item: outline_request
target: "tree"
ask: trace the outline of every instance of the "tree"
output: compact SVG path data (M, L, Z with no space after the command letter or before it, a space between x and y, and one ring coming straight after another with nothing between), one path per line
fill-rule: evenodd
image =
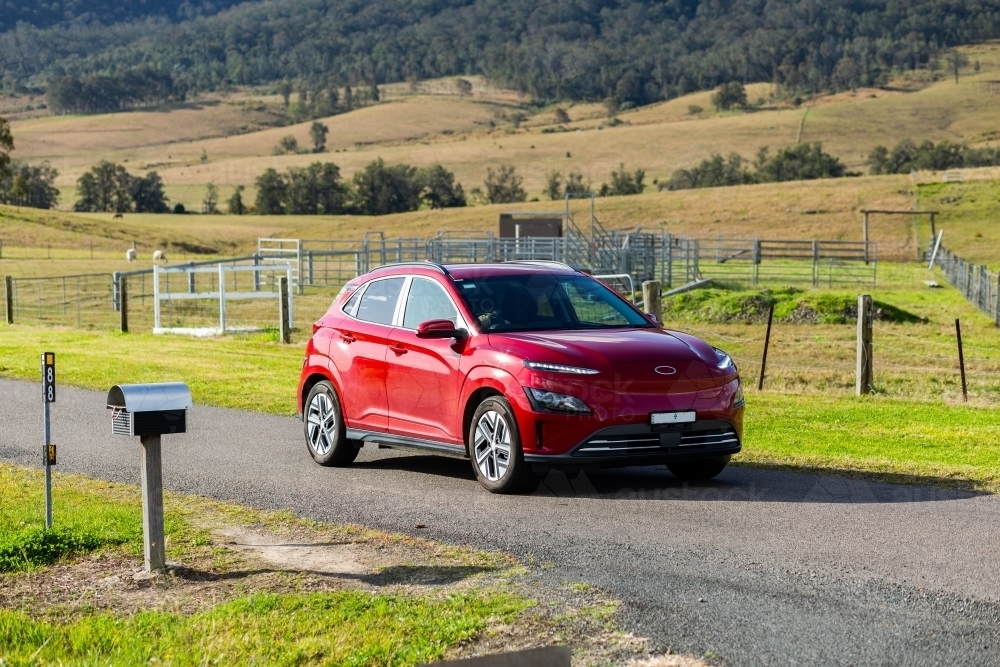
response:
M367 215L378 215L417 210L420 202L420 186L416 179L416 168L404 165L387 166L381 158L366 165L365 169L354 174L353 178L354 190L354 209L359 213Z
M570 116L566 110L560 107L557 107L554 113L556 122L562 124L571 122Z
M218 212L218 189L214 182L209 182L206 188L206 193L202 203L202 207L203 213L214 214Z
M330 129L324 124L318 121L312 123L310 130L310 136L314 146L313 153L322 153L325 149L326 139Z
M9 154L14 148L14 143L13 138L8 121L4 118L0 116L0 180L6 179L9 174L11 159Z
M166 213L170 211L164 191L164 186L161 178L156 171L151 171L141 178L133 178L131 184L131 196L135 212L158 213Z
M246 188L242 185L238 185L228 201L228 209L230 214L240 215L244 215L246 211L243 201L242 194Z
M493 168L488 168L486 177L484 181L486 199L490 203L509 203L522 202L526 200L526 193L522 187L523 179L517 175L514 166L508 162L501 165L495 172Z
M748 105L745 88L742 83L735 81L731 81L721 85L711 97L711 101L718 111L722 111L732 109L733 107L744 108Z
M275 151L276 154L293 154L298 152L298 146L297 139L292 135L286 135L281 138Z
M294 88L291 82L286 79L279 85L279 94L282 96L284 108L288 109L290 102L290 98Z
M343 106L345 111L351 111L355 106L355 99L350 85L346 85L345 89Z
M633 173L627 172L621 163L619 169L612 172L612 182L609 186L607 183L602 184L599 196L619 196L641 194L644 189L643 181L645 174L644 169L638 169Z
M589 181L585 183L582 173L572 171L568 174L564 189L564 194L582 194L590 192L591 188L591 185Z
M268 168L261 176L256 179L255 184L257 191L255 205L257 213L263 215L279 215L285 213L284 202L287 197L287 184L281 175L274 168Z
M0 203L6 203L42 209L50 209L56 206L59 198L59 191L53 184L59 173L46 163L36 166L14 163L12 171L6 179L0 179Z
M551 170L546 177L546 185L543 193L551 200L557 200L562 198L562 183L561 174L556 170Z
M817 142L812 144L801 144L781 149L772 157L768 159L766 148L759 151L755 165L757 170L756 177L757 182L778 182L794 180L809 180L823 178L846 176L846 167L835 157L822 150L822 144Z
M429 167L418 170L416 177L420 190L420 201L433 209L438 209L454 207L463 207L467 205L465 194L461 184L455 182L454 174L440 165Z
M372 83L370 89L370 98L372 102L376 102L380 101L380 95L377 83Z
M945 57L949 71L953 73L955 79L955 83L959 84L959 76L962 69L967 66L969 61L967 55L963 52L956 50L950 50Z
M733 152L727 158L719 154L715 154L698 165L689 169L682 169L676 170L665 184L661 183L660 189L676 190L737 185L754 182L754 176L745 168L746 161L738 154Z

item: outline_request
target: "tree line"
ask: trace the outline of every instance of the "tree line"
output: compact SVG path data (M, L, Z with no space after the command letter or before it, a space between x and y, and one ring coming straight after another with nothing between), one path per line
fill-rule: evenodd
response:
M46 92L46 101L53 113L104 113L161 103L173 99L184 99L184 93L176 87L171 74L147 67L124 70L111 75L101 74L81 77L73 76L54 76L49 80Z
M928 140L918 145L911 140L907 139L899 142L891 151L884 146L880 145L873 149L868 158L869 170L871 174L889 174L908 173L912 170L942 170L971 167L1000 166L1000 147L987 147L971 148L963 143L956 143L944 140L936 144Z
M715 154L693 167L674 171L667 182L659 184L660 189L675 190L785 181L840 177L859 174L849 172L839 159L823 150L821 142L781 148L772 156L767 146L760 149L752 162L734 152L726 156Z
M102 161L80 177L77 182L78 198L74 205L74 210L80 212L123 212L164 213L169 211L162 180L156 171L149 172L144 176L133 176L121 165L106 161Z
M825 2L734 0L619 0L615 2L579 2L575 0L392 0L364 4L349 0L272 0L239 4L221 13L170 23L156 17L115 24L84 23L45 27L23 23L0 35L0 73L12 87L42 81L61 67L77 76L108 75L138 63L152 63L189 90L210 90L232 85L257 85L287 80L302 81L316 89L414 80L479 73L543 100L613 99L620 104L644 104L735 81L769 81L799 93L884 85L894 71L932 66L947 47L1000 37L1000 0L963 3L950 0L829 0ZM123 11L120 15L129 20L137 14Z
M343 180L338 166L333 163L314 163L306 167L291 167L281 174L271 167L255 180L256 191L255 211L259 214L334 214L382 215L416 210L422 207L431 208L463 207L468 203L461 184L456 182L453 174L440 165L422 168L405 165L388 165L380 158L370 163L361 171L355 173L349 183ZM243 207L242 198L230 201L231 212Z

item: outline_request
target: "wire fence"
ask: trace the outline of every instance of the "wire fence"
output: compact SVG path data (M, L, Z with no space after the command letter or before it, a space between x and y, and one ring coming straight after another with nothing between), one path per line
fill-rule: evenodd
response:
M932 258L933 265L940 267L950 284L956 288L966 299L994 321L995 325L1000 327L1000 274L989 271L985 265L974 265L941 246Z

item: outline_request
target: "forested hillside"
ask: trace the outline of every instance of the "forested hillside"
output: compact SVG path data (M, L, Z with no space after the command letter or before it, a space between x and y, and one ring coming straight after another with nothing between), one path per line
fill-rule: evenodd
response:
M47 27L57 25L102 23L108 24L150 17L160 17L170 20L183 20L214 13L223 8L237 4L242 0L0 0L0 32L12 29L19 23L26 23L36 27Z
M367 84L478 73L542 99L615 99L620 103L642 104L716 86L723 81L773 81L800 93L885 84L892 71L928 66L949 46L1000 37L1000 0L565 0L273 0L244 3L211 15L197 16L175 23L153 18L111 25L44 27L56 10L41 12L35 27L24 24L0 36L0 64L7 89L29 83L43 87L52 75L122 75L141 66L164 73L185 90L210 90L226 85L262 84L283 79L297 80L314 87ZM142 6L164 5L156 15L173 16L192 6L215 9L225 0L193 5L172 0L144 3L134 0L117 16L131 20ZM0 0L23 14L36 5L32 0ZM114 4L87 0L87 8ZM65 0L62 5L84 6Z

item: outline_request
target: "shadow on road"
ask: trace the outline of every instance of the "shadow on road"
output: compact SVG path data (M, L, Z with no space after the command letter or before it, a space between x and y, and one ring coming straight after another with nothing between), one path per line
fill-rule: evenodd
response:
M831 503L874 504L954 501L983 495L974 491L945 487L941 484L955 481L935 478L905 478L896 483L851 477L857 473L831 471L823 473L817 471L795 472L731 466L715 479L703 482L685 482L673 476L664 466L592 470L573 472L550 471L532 495L541 497L611 499L657 501ZM475 482L475 476L468 461L421 455L410 455L394 455L358 462L355 467L373 470L397 470Z
M216 573L182 566L171 568L171 573L178 578L193 582L212 581L239 581L255 576L273 573L295 573L355 580L374 586L418 585L428 586L453 584L478 574L495 571L496 568L477 566L431 566L393 565L372 573L359 574L342 572L275 568L258 568Z

